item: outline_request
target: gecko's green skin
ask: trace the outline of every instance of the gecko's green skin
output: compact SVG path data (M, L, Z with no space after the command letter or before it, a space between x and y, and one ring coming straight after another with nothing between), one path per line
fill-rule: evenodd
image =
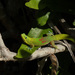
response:
M45 37L37 38L32 38L28 37L24 32L22 35L21 33L21 36L24 42L27 43L27 44L33 46L31 47L38 46L43 46L53 41L67 39L65 40L69 40L75 43L75 39L71 38L68 34L59 34L51 36L50 35Z

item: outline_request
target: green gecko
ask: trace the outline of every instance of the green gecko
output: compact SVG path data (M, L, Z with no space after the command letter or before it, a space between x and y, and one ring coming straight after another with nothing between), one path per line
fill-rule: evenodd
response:
M51 42L53 41L62 40L64 39L69 40L75 43L75 39L74 39L67 34L58 34L51 36L50 35L43 37L37 38L33 38L29 37L24 33L22 34L21 35L21 36L24 42L33 47L36 46L42 46L46 45ZM54 46L53 45L53 47L54 47Z

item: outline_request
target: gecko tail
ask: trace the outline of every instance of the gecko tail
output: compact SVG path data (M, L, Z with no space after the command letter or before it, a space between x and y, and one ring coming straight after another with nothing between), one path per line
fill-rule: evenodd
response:
M71 35L65 34L56 34L58 35L54 35L54 40L69 40L73 42L74 43L75 43L75 39L70 36Z

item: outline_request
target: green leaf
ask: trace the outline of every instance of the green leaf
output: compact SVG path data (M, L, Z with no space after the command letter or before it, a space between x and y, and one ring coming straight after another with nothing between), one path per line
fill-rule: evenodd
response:
M52 29L48 28L49 29L45 29L35 28L31 28L31 29L28 34L29 37L35 37L35 38L39 37L43 37L44 34L49 34L47 33L52 34L53 34L53 33Z
M30 0L30 1L25 3L26 6L30 8L37 9L38 11L39 7L38 8L40 0Z
M26 58L30 56L33 52L39 48L40 47L37 47L31 48L24 44L21 44L20 49L19 47L18 52L16 56L14 57L17 58Z
M37 28L31 28L28 34L29 37L34 37L35 38L39 37L43 29Z
M33 9L37 9L37 10L46 8L47 10L47 7L50 11L54 12L58 12L67 13L75 15L75 11L74 6L75 8L74 1L68 0L70 1L66 0L30 0L30 1L25 3L26 6Z
M47 12L46 14L38 18L37 21L40 26L44 26L46 24L50 14L50 12Z
M74 27L75 25L75 20L74 18L73 25Z

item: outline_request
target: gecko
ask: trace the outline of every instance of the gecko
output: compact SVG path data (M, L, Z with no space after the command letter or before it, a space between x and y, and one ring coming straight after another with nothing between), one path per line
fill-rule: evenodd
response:
M49 35L44 37L36 38L32 38L28 36L24 33L22 33L21 36L24 42L29 45L33 47L36 46L42 46L46 45L51 42L54 41L61 40L65 40L63 39L68 40L69 40L75 43L75 39L70 36L71 35L66 34L62 34L50 35L52 36ZM54 44L55 43L51 44L54 45ZM56 46L55 45L55 47L56 47Z

